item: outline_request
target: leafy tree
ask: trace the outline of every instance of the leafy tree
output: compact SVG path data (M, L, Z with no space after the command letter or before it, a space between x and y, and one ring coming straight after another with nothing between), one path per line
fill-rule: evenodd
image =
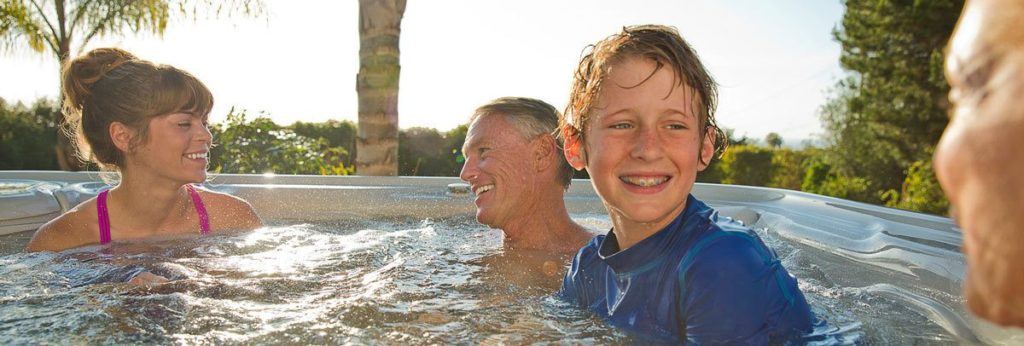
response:
M800 190L806 173L807 163L819 150L811 148L803 150L781 149L773 149L772 154L772 176L770 181L766 186L795 190Z
M775 148L780 148L783 143L783 139L778 133L772 132L768 134L767 134L765 138L765 143L769 145L770 147Z
M52 53L62 67L75 52L81 52L93 38L106 35L120 35L127 32L147 32L159 35L163 33L172 17L179 15L183 17L196 17L201 11L210 10L217 14L243 13L247 15L261 13L262 6L259 0L236 0L224 1L202 0L5 0L0 0L0 50L11 51L20 47L26 47L39 54ZM59 132L56 150L61 169L81 169L70 145L71 140ZM63 121L62 113L58 113L58 124Z
M211 126L215 144L210 153L211 171L221 173L259 173L341 175L351 173L351 168L344 165L343 161L349 154L342 148L329 146L327 141L321 138L311 139L297 134L272 122L268 117L257 117L249 121L244 111L236 112L233 108L224 123Z
M949 207L949 203L936 180L931 162L917 161L911 165L901 191L889 190L883 197L886 201L886 206L935 214L947 214Z
M717 157L709 158L710 162L707 168L697 174L696 181L704 183L722 183L725 175L721 166L722 157L724 157L725 152L721 152ZM724 128L723 131L726 135L728 144L726 150L728 153L729 148L751 144L753 144L752 140L746 136L736 138L734 129L728 128ZM589 176L584 177L589 179Z
M464 158L461 153L461 147L465 140L467 126L463 125L443 133L431 128L416 127L400 131L399 159L399 171L401 175L420 176L458 176L464 162Z
M285 128L292 130L296 134L307 138L316 139L320 138L326 140L329 147L335 147L343 149L349 155L346 155L343 162L346 167L350 167L354 165L351 156L355 155L357 132L356 124L350 121L329 120L322 123L297 122Z
M723 176L722 182L728 184L735 184L757 186L766 186L771 180L774 170L772 163L773 153L770 149L749 145L738 145L740 146L730 147L722 156L720 165L722 170Z
M918 161L928 161L947 122L946 103L948 88L942 73L943 49L959 16L963 0L848 0L841 26L833 34L842 47L840 64L850 75L837 83L830 100L822 109L822 118L830 147L828 160L837 177L858 177L857 185L864 183L869 191L899 190L910 165ZM857 199L877 204L882 201L879 193L856 194Z
M31 107L27 107L20 103L13 105L9 105L0 97L0 170L52 170L58 168L56 157L52 149L56 142L56 138L58 110L54 102L44 99L39 99Z
M865 196L871 194L869 190L867 181L863 178L851 177L846 176L834 170L832 166L820 160L815 160L808 165L801 188L802 191L841 198L863 200Z
M419 175L433 176L440 175L450 175L453 170L454 158L445 161L445 156L453 156L446 146L445 139L435 128L413 127L400 132L399 139L399 174L412 176Z

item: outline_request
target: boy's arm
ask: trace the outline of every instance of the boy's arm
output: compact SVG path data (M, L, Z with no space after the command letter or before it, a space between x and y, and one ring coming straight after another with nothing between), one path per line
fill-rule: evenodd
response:
M773 294L778 292L767 285L775 285L774 270L778 262L765 263L765 259L749 239L739 236L724 236L705 247L694 258L692 263L680 273L683 282L681 286L682 322L684 326L683 336L688 343L768 344L769 340L768 308Z

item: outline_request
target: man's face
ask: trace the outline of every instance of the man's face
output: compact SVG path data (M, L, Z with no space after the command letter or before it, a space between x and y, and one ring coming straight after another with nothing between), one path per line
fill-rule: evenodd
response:
M954 217L964 233L964 250L969 267L965 290L968 306L980 316L1000 324L1024 326L1024 297L1018 293L1024 282L1024 272L1018 267L1024 257L1024 214L1020 213L1024 198L1024 159L1024 112L1024 48L1020 48L1024 38L1018 22L1005 15L1006 7L1020 5L996 1L978 2L969 2L952 38L947 56L946 72L950 84L951 120L936 149L934 163L936 175L953 206Z
M536 189L535 181L537 172L532 171L532 143L523 138L518 130L501 115L491 115L479 119L470 126L463 150L466 160L460 175L461 179L468 182L476 195L477 219L480 223L496 228L503 228L509 221L527 217L532 203L530 198Z

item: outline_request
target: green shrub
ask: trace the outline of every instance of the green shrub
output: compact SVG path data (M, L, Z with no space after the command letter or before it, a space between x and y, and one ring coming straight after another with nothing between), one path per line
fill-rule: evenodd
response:
M869 183L866 179L857 177L849 177L835 171L832 166L819 160L815 160L807 168L801 188L802 191L840 198L858 200L862 201L871 197L869 189Z
M907 175L900 192L889 190L882 194L887 206L904 209L940 215L948 214L949 203L937 181L930 161L915 161L908 170Z
M319 123L297 122L284 128L289 129L298 135L312 139L325 139L330 148L341 148L346 154L344 160L344 165L349 168L355 164L351 161L356 153L356 142L358 133L357 124L347 120L342 121L334 120L329 120Z
M800 190L802 186L806 172L806 164L814 149L797 150L787 149L774 149L772 159L773 173L770 181L767 186L793 190Z
M52 101L44 99L37 100L31 107L27 107L20 103L11 106L0 98L0 170L54 170L59 169L55 152L57 128L58 108Z
M772 150L760 147L749 145L737 145L728 149L724 154L721 159L720 167L723 174L722 183L757 186L767 186L771 180L774 172L774 168L772 162L773 158L773 154Z
M268 118L262 116L247 121L245 111L237 112L232 108L225 123L212 125L211 129L215 144L210 153L211 171L219 173L258 173L344 175L352 172L351 166L345 166L344 162L349 158L344 148L328 146L328 141L322 138L312 139L297 134L274 123Z

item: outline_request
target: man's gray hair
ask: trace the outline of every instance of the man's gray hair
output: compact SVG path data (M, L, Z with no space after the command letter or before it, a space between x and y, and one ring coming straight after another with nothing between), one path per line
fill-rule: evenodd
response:
M532 140L542 135L550 135L556 142L558 151L559 171L558 180L566 189L570 185L573 174L573 169L561 153L562 143L559 136L555 133L558 129L560 114L557 109L545 102L537 99L521 97L503 97L494 100L476 109L469 122L470 126L481 119L491 116L497 115L501 116L515 127L521 136L527 140Z

